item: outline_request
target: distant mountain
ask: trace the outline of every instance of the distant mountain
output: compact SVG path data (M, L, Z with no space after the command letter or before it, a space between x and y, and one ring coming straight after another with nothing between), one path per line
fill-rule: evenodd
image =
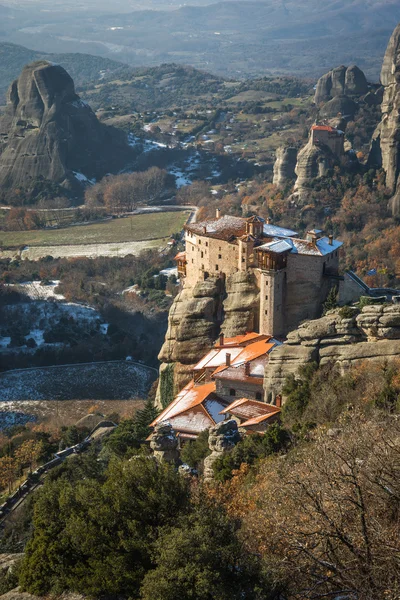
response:
M233 0L201 6L183 6L176 10L140 10L130 13L113 14L90 10L85 12L41 13L31 18L9 20L5 26L7 34L2 38L44 52L78 52L99 55L137 66L147 66L174 62L183 63L226 76L243 77L280 73L317 77L335 65L357 63L370 79L378 79L382 59L389 37L400 19L400 2L396 0L269 0L257 2L253 0ZM160 2L154 2L150 6L160 6Z
M78 89L88 84L97 82L106 76L115 75L130 69L121 63L105 58L98 56L93 56L86 54L48 54L28 49L28 48L10 43L0 43L0 104L4 103L5 92L12 81L17 78L21 70L26 64L43 59L60 65L68 71L73 79Z

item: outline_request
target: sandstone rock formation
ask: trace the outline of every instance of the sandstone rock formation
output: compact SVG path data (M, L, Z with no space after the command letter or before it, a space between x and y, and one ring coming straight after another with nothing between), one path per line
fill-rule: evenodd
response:
M224 318L221 329L225 337L233 337L249 331L253 331L257 329L258 325L255 320L258 316L259 302L259 290L256 284L255 276L251 273L239 271L227 278L226 285L226 298L223 302L223 306Z
M347 68L343 65L334 69L323 76L319 80L316 87L316 91L314 101L317 106L322 102L326 102L337 96L360 96L368 93L368 84L364 74L355 64Z
M297 149L293 147L279 147L276 152L276 158L274 166L273 184L279 187L283 187L295 179L295 170L297 159Z
M308 143L299 151L295 172L297 176L294 191L300 201L306 200L308 185L311 179L322 177L326 174L327 170L335 164L336 157L327 149L313 145L311 138Z
M176 464L180 461L179 457L178 442L171 424L167 422L161 422L155 426L150 438L150 447L152 450L155 458L161 462L166 462Z
M124 133L100 124L90 107L79 99L76 93L73 80L61 66L52 64L46 61L40 61L26 66L18 79L11 84L7 97L7 109L5 114L0 120L0 187L7 188L28 187L34 180L49 180L76 193L82 190L82 183L89 179L99 178L108 173L119 168L126 163L131 152Z
M346 318L341 316L340 310L333 311L322 318L304 323L299 328L288 335L285 343L271 353L270 359L266 369L264 387L268 401L273 401L277 394L281 393L284 382L288 375L297 373L299 367L307 362L314 361L322 366L330 362L337 363L344 370L360 361L369 360L373 361L396 358L400 358L400 305L385 306L387 305L369 305L363 308L360 314L354 309L354 315Z
M389 42L384 59L381 74L381 81L384 87L384 94L382 104L382 120L373 136L370 161L382 166L386 173L386 184L393 196L390 202L390 207L394 216L400 216L400 23L396 28Z
M169 312L168 327L164 342L159 355L159 359L162 363L160 370L160 382L157 394L156 403L160 408L167 405L178 391L190 380L193 367L208 350L218 335L222 296L224 292L222 279L211 277L205 281L197 283L194 287L185 286L177 296ZM166 386L164 381L167 377L173 380L169 383L168 398L160 398ZM173 371L168 367L173 363Z
M211 428L210 427L208 442L211 453L204 461L204 480L209 482L213 480L214 478L213 466L216 460L223 456L223 454L232 450L236 444L240 441L241 437L236 421L232 419L227 421L223 421Z
M357 110L357 103L347 96L343 95L341 96L336 96L327 102L321 107L320 112L320 116L326 118L331 118L336 117L341 114L347 118L353 118Z
M253 275L245 272L237 272L225 280L214 277L199 282L193 287L186 285L176 297L170 310L168 328L159 357L161 362L159 386L157 392L156 403L159 408L165 407L173 398L191 379L193 367L211 347L218 337L221 329L227 338L257 329L256 316L258 312L259 292Z

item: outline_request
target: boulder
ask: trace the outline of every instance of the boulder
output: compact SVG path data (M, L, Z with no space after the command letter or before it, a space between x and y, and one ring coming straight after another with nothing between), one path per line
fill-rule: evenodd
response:
M336 161L336 158L329 149L313 145L310 139L306 146L299 152L295 171L297 176L294 192L298 197L301 203L306 202L309 189L309 182L313 179L324 176L329 168L333 167Z
M4 189L27 188L34 180L49 181L64 187L75 194L83 193L84 181L100 178L109 172L116 171L126 164L132 152L127 142L126 135L121 131L102 125L88 105L82 101L76 93L73 80L61 66L52 64L46 61L39 61L24 67L19 78L12 83L8 91L6 112L0 120L0 186Z
M390 306L382 305L368 305L363 308L360 314L343 318L339 310L332 311L324 317L304 323L296 330L290 333L286 342L271 353L269 361L266 367L264 383L265 395L269 402L273 402L277 395L282 393L282 388L288 375L296 375L299 367L313 360L322 366L329 363L335 363L344 371L348 368L364 361L382 361L400 358L400 305L396 304Z
M153 432L150 437L150 447L153 452L155 458L161 462L167 462L176 464L180 463L178 445L178 440L173 429L171 424L168 422L161 422L156 425Z
M320 116L326 118L331 118L336 117L339 115L344 116L348 118L353 118L357 110L358 106L352 99L345 95L337 95L321 107L320 112Z
M209 482L213 481L214 477L213 464L227 452L231 451L241 439L241 435L236 421L232 419L227 421L223 421L210 429L208 442L211 453L204 461L204 480Z
M368 92L368 84L365 76L362 70L355 65L350 66L347 68L343 65L334 69L321 77L317 83L314 101L317 106L324 102L326 102L337 96L362 96Z
M276 152L276 158L274 166L273 184L280 188L295 180L295 170L297 159L297 149L293 147L279 147Z
M258 315L259 303L259 290L256 283L255 276L251 273L239 271L227 278L226 285L226 298L223 303L224 319L222 326L222 331L226 337L231 337L245 333L256 329L256 320Z

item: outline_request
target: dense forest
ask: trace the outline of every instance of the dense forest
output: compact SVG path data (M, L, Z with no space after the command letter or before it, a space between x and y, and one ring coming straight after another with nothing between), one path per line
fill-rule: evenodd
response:
M19 582L22 589L35 594L57 594L69 590L96 597L125 597L158 600L178 597L199 599L218 598L279 599L343 597L370 600L383 597L394 600L399 594L398 534L399 486L398 446L400 438L398 419L400 397L399 364L389 363L372 368L367 364L342 375L329 365L320 369L310 365L284 384L288 399L281 424L270 427L265 436L247 436L223 459L214 464L215 483L206 485L201 481L202 461L208 452L205 433L182 450L182 458L198 470L199 476L184 476L169 465L153 460L143 442L155 413L150 404L133 418L122 421L100 449L94 449L52 471L42 489L26 507L14 529L2 539L4 549L12 550L20 539L26 543L25 557L15 570L1 581L4 591ZM72 429L62 431L62 440L77 439L77 433ZM22 436L12 445L17 458L19 444L30 437Z

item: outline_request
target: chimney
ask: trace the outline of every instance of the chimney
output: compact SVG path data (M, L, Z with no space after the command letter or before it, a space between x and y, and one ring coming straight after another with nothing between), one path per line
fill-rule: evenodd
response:
M231 366L231 355L230 353L226 353L226 366Z
M248 362L246 363L245 364L245 375L246 377L250 376L250 363Z
M281 408L282 406L282 397L281 395L277 395L275 401L275 405L277 408Z
M216 219L219 219L221 215L220 213L220 209L218 207L216 210Z
M332 247L333 243L333 236L331 233L328 237L329 241L329 245L331 245Z
M207 227L205 226L203 226L203 233L206 234L207 232Z
M219 339L219 345L222 346L224 345L224 335L225 334L221 333Z

